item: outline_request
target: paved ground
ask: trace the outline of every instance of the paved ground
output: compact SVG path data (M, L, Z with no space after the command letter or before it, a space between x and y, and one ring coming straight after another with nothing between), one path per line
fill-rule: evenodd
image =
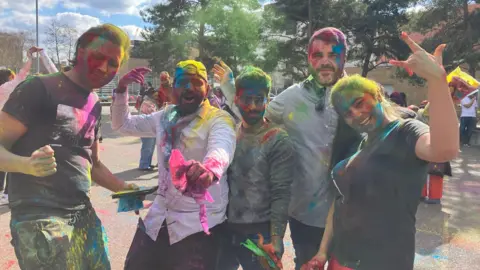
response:
M426 205L421 203L417 214L416 269L423 270L446 269L465 270L480 269L480 148L464 148L459 158L452 163L454 176L445 181L444 194L442 205ZM129 213L116 213L116 202L110 198L110 192L94 185L91 192L92 201L100 218L107 229L113 269L118 270L123 269L123 263L135 230L138 217ZM105 115L103 128L104 138L102 145L102 158L105 164L120 178L134 182L139 185L152 186L156 183L157 173L144 174L137 171L140 143L138 139L130 137L121 137L117 134L111 132L107 115ZM8 225L10 217L8 207L0 206L0 270L19 269L13 250L9 243L11 239L10 232ZM285 241L286 254L283 258L285 269L289 270L293 269L293 250L288 232ZM107 106L103 113L108 114ZM140 215L146 215L144 210Z

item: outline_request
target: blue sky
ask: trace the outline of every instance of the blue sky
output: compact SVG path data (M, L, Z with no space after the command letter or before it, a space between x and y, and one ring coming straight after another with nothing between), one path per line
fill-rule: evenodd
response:
M91 27L103 23L111 23L120 27L128 33L132 39L141 39L141 33L145 25L138 12L146 7L167 1L165 0L38 0L39 4L39 45L49 51L50 44L46 44L46 30L53 20L77 29L79 35ZM35 36L35 0L0 0L0 32L28 32L33 39ZM258 0L263 4L272 0Z

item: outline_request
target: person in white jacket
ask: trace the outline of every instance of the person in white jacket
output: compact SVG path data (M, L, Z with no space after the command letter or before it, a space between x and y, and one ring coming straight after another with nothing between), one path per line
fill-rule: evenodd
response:
M44 52L42 48L34 47L30 48L27 52L27 56L28 60L17 75L12 70L8 69L0 69L0 109L3 107L8 98L18 84L25 80L29 73L32 63L32 57L33 53L37 52L40 56L40 58L49 73L58 72L56 68L48 57ZM0 172L0 205L8 204L7 185L5 172Z

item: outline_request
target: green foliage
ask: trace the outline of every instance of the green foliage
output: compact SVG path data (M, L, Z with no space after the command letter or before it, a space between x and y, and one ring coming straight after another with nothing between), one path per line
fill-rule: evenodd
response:
M141 14L144 21L152 25L144 36L146 43L139 51L140 55L150 58L152 67L158 71L173 67L175 63L188 57L190 52L194 48L199 50L198 60L211 63L214 56L219 57L229 64L235 72L239 66L252 63L256 59L255 51L260 41L260 16L255 12L261 7L257 0L223 0L175 1L171 0L144 10Z
M307 54L306 50L309 38L309 24L312 32L323 27L332 26L339 28L347 35L350 44L349 61L357 61L362 68L362 75L366 76L369 71L377 67L377 59L383 56L390 58L404 58L408 56L408 47L399 39L400 29L408 20L406 9L417 2L413 0L400 0L396 1L384 0L313 0L309 1L291 0L278 0L269 10L265 10L263 16L265 23L266 38L265 47L267 52L260 66L268 71L278 68L287 76L294 78L295 80L304 79L307 73ZM297 27L298 31L288 34L293 25ZM310 1L310 15L308 8Z
M479 1L459 0L431 0L424 2L424 9L409 15L412 19L408 26L410 30L419 32L427 36L421 44L427 51L432 51L439 45L443 43L447 44L443 59L444 65L447 71L454 69L459 65L465 63L469 65L469 73L474 75L479 63L480 57L479 44L480 46L480 31L477 26L480 25L480 10L473 10L469 5Z

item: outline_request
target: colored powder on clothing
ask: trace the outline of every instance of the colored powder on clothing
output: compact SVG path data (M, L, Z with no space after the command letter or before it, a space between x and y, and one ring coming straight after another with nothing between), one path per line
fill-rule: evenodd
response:
M213 199L207 189L198 187L193 187L189 188L188 183L186 177L186 173L179 173L179 170L185 166L185 160L181 152L177 149L173 149L169 160L170 170L172 181L175 187L186 196L194 198L196 202L200 205L200 211L199 216L202 227L205 233L209 235L210 234L209 229L207 217L205 201L209 202L213 202ZM206 162L205 167L209 168L213 168L217 167L221 164L211 159L209 163Z

